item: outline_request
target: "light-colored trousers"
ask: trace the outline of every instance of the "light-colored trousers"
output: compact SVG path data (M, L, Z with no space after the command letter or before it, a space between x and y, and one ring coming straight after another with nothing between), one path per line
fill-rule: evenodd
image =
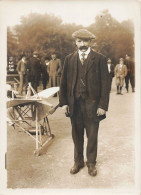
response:
M124 83L124 77L116 77L116 85L122 87L123 87Z
M21 94L22 94L24 86L26 86L28 82L27 77L27 75L25 74L19 74L20 78L19 92Z

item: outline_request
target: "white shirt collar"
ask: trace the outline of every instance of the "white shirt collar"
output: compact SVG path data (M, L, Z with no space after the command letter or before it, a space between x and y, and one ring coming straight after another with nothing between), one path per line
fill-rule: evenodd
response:
M111 64L108 63L108 70L110 73L111 69Z
M81 54L84 53L85 53L85 58L87 58L89 53L90 53L91 49L90 51L90 47L86 50L88 51L83 52L80 50L78 51L80 60L82 58Z
M122 65L124 64L120 64L120 67L124 66Z

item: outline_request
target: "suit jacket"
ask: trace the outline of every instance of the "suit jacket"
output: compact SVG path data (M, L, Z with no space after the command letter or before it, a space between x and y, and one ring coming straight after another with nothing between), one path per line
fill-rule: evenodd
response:
M30 60L29 65L30 69L29 67L30 71L30 75L34 77L37 77L39 80L41 75L42 69L41 63L39 59L35 57L32 57Z
M50 60L48 67L49 76L61 76L62 67L61 60L56 58L55 60Z
M26 74L27 72L28 66L27 68L27 63L22 61L23 60L20 60L17 65L17 72L20 74Z
M125 60L124 64L127 66L127 74L133 76L135 75L135 66L134 61L130 59L131 60Z
M98 107L103 109L107 111L108 110L109 96L109 75L106 58L102 55L91 50L90 54L89 59L87 62L87 68L84 75L86 83L87 93L87 99L86 97L88 115L96 114L97 108ZM78 51L77 51L72 54L68 55L65 59L63 71L61 80L59 98L60 106L67 105L69 106L70 112L70 116L74 115L73 114L73 110L75 105L74 90L76 82L77 74L77 65Z
M111 64L110 69L111 69L110 73L109 73L111 78L115 77L114 76L114 66L115 65Z
M124 65L121 67L120 68L120 64L117 64L114 71L115 73L115 77L118 78L118 77L123 78L127 75L127 69L126 65Z

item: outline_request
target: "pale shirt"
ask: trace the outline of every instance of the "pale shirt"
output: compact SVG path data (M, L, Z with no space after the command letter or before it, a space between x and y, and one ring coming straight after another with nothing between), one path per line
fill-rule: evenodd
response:
M123 64L119 64L121 65L118 67L122 68Z
M111 64L108 64L108 68L109 74L111 71L111 67L110 69Z
M78 50L80 61L83 57L82 54L83 53L85 53L85 57L84 58L87 59L88 55L90 52L90 47L86 50L88 51L83 52L79 50L79 52Z

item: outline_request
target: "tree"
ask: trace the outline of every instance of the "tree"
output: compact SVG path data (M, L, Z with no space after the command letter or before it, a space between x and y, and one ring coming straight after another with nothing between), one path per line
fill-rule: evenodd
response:
M91 25L90 25L88 29L96 35L96 43L94 47L96 51L103 53L107 58L111 58L115 64L116 63L118 62L120 57L126 57L124 56L128 53L133 55L134 47L134 36L133 23L132 25L131 21L126 21L122 23L120 23L112 17L108 10L104 10L104 11L97 16L96 15L95 21L96 22ZM128 29L128 23L130 27Z
M9 27L7 29L7 55L10 56L16 56L17 55L18 45L17 40L13 34Z
M57 52L59 58L63 61L66 55L73 52L76 48L75 43L72 37L72 33L77 30L84 27L81 25L77 25L73 23L71 24L63 24L61 19L53 15L32 13L25 17L21 17L21 24L15 26L12 32L8 30L8 55L14 54L15 55L25 54L29 57L31 56L34 50L37 50L40 54L43 59L46 56L50 56L53 51ZM96 35L96 40L92 43L92 47L97 51L103 54L108 58L111 58L114 63L118 62L120 57L124 57L127 54L131 54L133 57L134 49L134 28L133 23L129 20L119 23L116 19L112 17L108 10L103 10L100 14L95 17L94 23L90 25L87 29ZM14 38L16 34L17 39Z

